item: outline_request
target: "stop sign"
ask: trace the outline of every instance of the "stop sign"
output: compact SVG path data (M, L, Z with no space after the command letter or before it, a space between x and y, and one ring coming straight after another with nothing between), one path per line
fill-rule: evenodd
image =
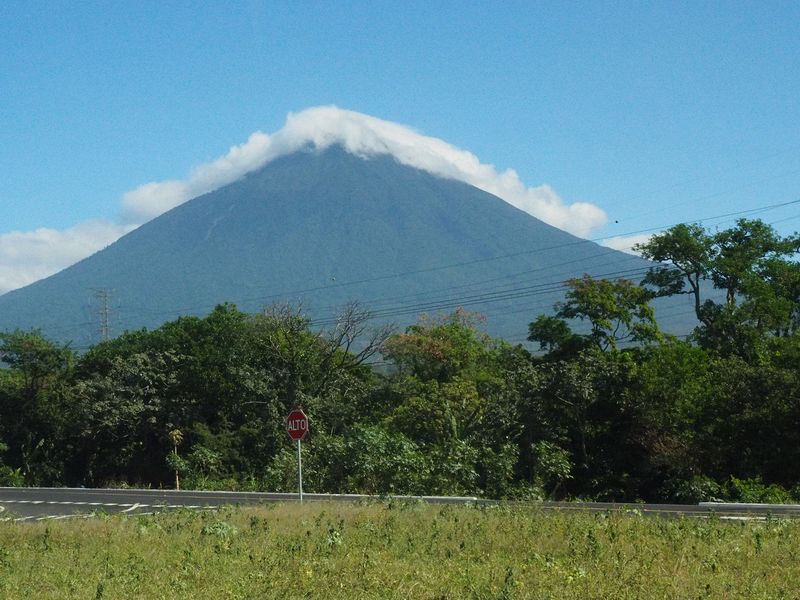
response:
M292 440L302 440L308 432L309 426L308 416L300 409L296 409L291 411L287 417L287 432Z

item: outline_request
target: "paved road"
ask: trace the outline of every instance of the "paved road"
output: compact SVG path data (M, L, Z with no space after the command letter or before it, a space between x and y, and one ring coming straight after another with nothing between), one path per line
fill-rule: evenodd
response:
M297 494L270 493L110 489L62 488L0 488L0 520L29 520L62 519L96 512L138 514L184 507L198 509L229 505L240 505L297 501ZM583 502L545 502L538 505L544 510L604 512L617 510L635 512L650 516L666 516L708 517L714 515L724 519L766 518L770 515L785 518L800 518L800 505L779 505L704 503L695 505L653 504L626 504ZM304 494L304 501L361 501L376 497L361 495ZM480 503L490 504L495 502L471 497L448 497L424 496L415 498L431 503L449 503L453 504Z
M216 507L226 505L251 505L269 502L289 502L298 500L298 494L209 491L141 490L125 489L49 488L14 488L0 487L0 519L27 520L59 519L101 511L107 513L145 513L184 507L196 509ZM304 494L304 501L359 501L373 499L373 495ZM460 504L478 501L473 497L450 497L422 496L417 498L430 503L451 503Z

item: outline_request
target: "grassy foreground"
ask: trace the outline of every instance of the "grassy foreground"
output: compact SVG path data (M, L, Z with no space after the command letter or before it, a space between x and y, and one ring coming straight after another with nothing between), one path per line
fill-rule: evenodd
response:
M454 598L610 598L800 598L800 521L736 522L643 518L634 514L557 514L541 512L534 507L482 508L391 504L358 505L326 504L287 505L205 512L182 511L169 514L31 523L0 523L0 598L228 599L301 598Z

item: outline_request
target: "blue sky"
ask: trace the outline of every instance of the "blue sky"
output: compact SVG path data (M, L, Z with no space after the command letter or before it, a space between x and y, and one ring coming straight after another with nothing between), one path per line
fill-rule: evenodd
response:
M220 157L256 131L275 132L282 128L289 112L330 104L408 126L470 152L499 171L512 168L527 186L549 185L565 203L590 202L607 213L608 222L585 235L598 239L800 200L800 4L794 2L588 3L472 2L285 2L11 2L0 5L0 279L23 269L29 279L37 262L66 255L56 234L28 256L11 235L46 228L61 232L100 219L119 224L123 194L147 182L185 178L192 169ZM752 213L788 233L800 228L800 204ZM707 221L711 225L729 226L733 217Z

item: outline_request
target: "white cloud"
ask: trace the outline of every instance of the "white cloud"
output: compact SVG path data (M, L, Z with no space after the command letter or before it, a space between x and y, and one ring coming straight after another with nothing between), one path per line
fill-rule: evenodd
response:
M628 236L617 236L605 239L600 242L601 245L606 247L625 252L631 254L640 255L632 249L635 245L647 242L654 234L640 234Z
M152 218L190 199L229 183L275 159L309 145L322 149L338 143L354 154L366 157L383 154L390 154L403 164L424 170L439 176L463 181L496 195L518 208L550 224L580 236L587 236L590 232L606 223L606 214L597 206L582 202L567 204L547 185L527 187L514 170L509 169L499 174L493 165L481 163L474 154L457 148L439 139L422 135L408 127L359 113L327 105L289 114L284 128L271 135L256 131L243 145L233 147L226 155L215 161L197 168L186 179L147 183L126 194L122 199L123 219L129 223L138 223Z
M481 163L474 154L457 148L437 138L425 136L403 125L331 106L323 106L289 114L283 128L271 135L255 131L244 144L232 147L223 157L193 169L185 179L146 183L124 194L120 203L120 225L101 221L90 221L62 231L48 229L0 234L0 293L26 285L56 272L108 245L133 228L193 198L228 184L274 159L310 145L321 150L338 143L354 154L365 157L388 154L403 164L424 170L439 176L463 181L498 196L514 206L550 224L582 237L606 223L605 211L594 205L582 202L567 204L547 185L527 187L513 170L497 171L493 165Z
M144 184L124 194L121 201L121 215L123 222L131 224L141 224L193 198L223 186L262 166L274 156L270 152L272 143L269 135L259 132L252 134L244 144L232 147L226 155L210 163L195 168L185 180L171 180Z
M88 221L63 231L53 229L43 228L28 232L12 232L0 235L0 294L26 285L55 273L63 269L110 244L132 228L118 225L100 220Z

